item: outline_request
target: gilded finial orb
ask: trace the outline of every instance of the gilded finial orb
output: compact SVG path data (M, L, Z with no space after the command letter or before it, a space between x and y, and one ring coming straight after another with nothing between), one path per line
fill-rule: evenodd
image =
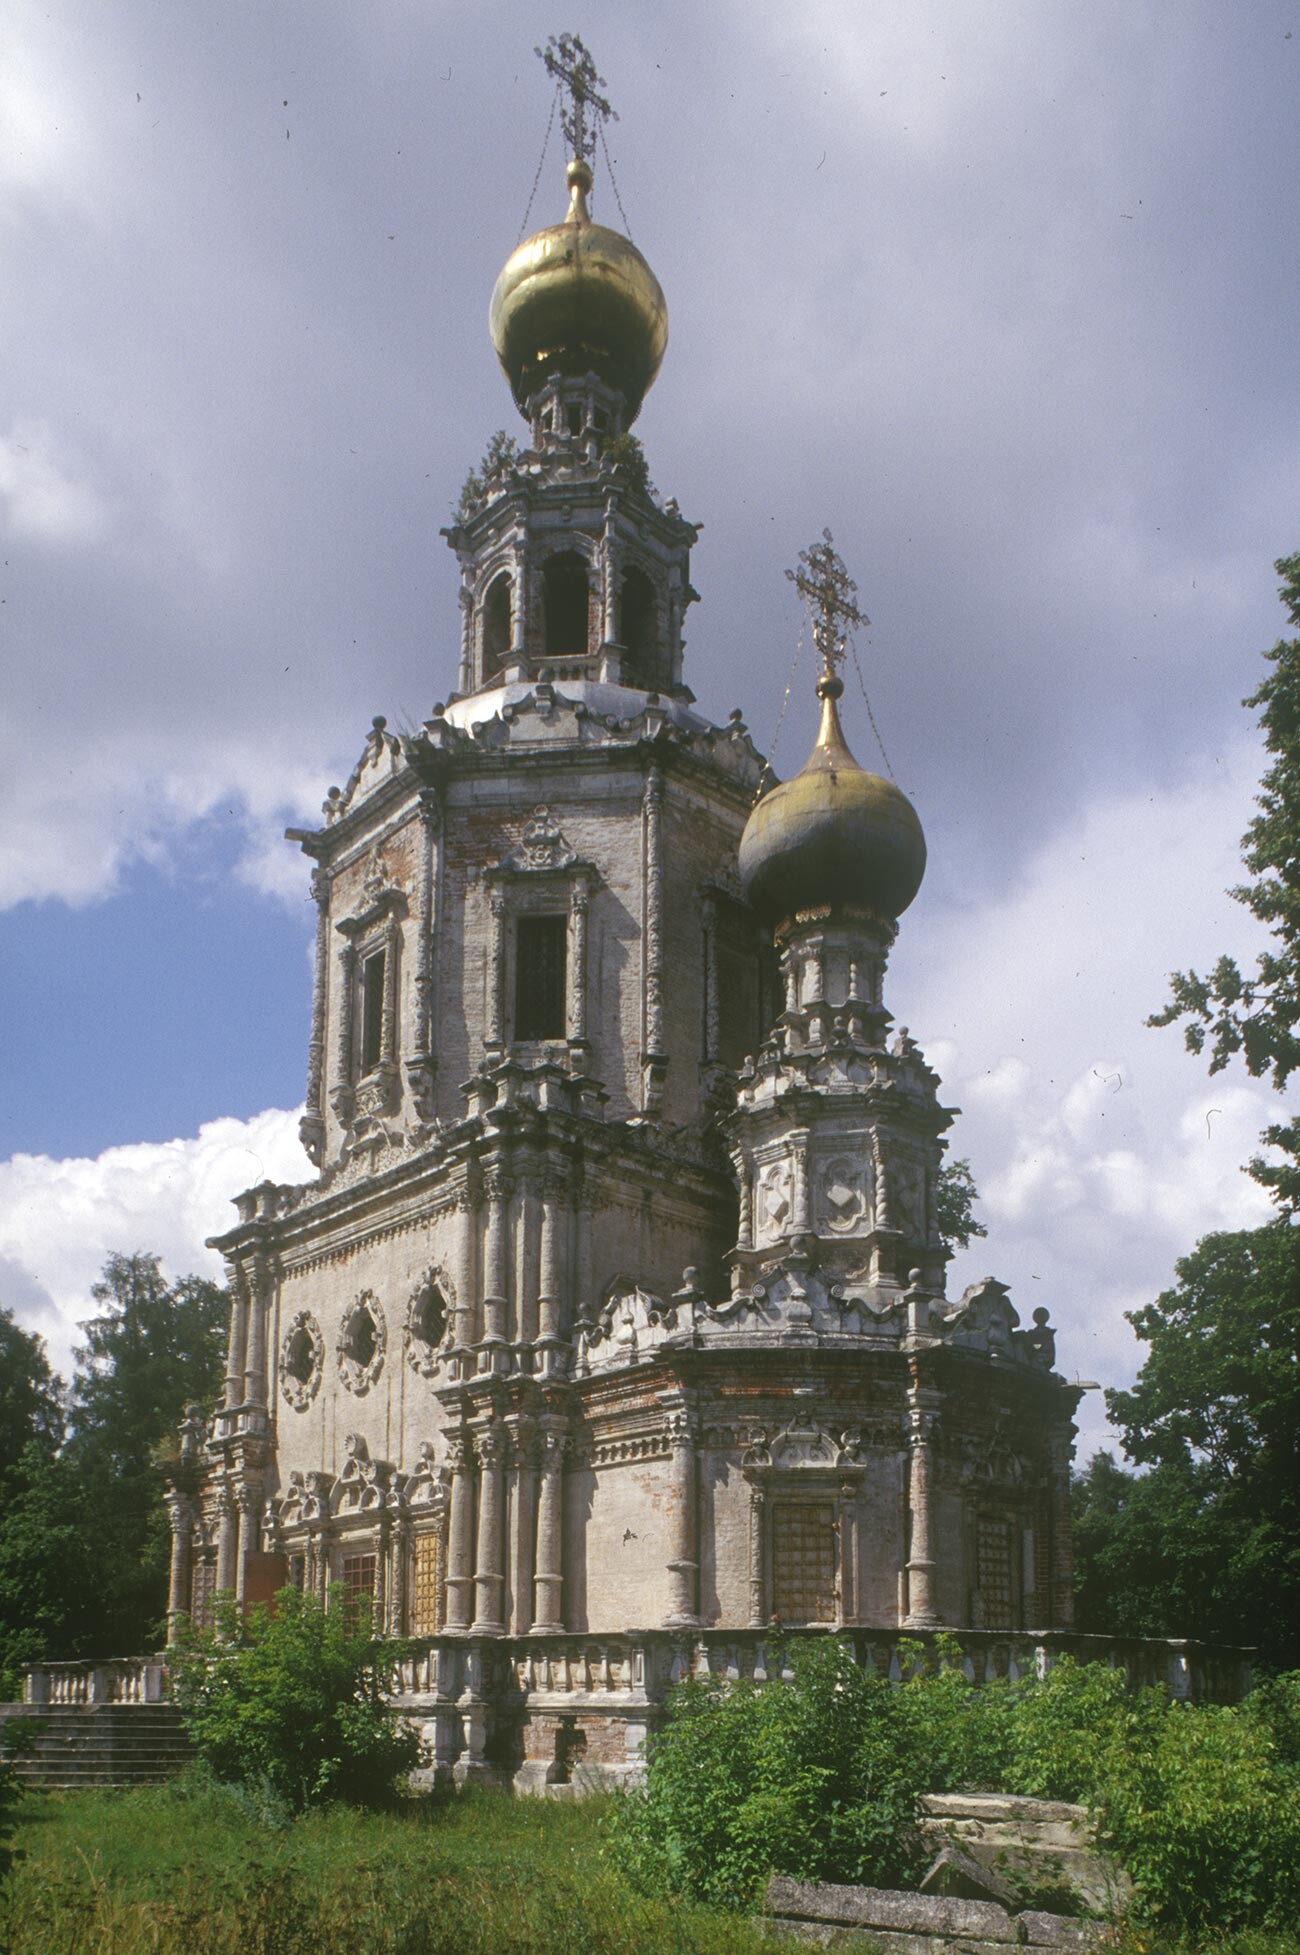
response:
M856 605L856 590L826 531L823 542L801 554L799 572L788 572L808 606L823 668L816 690L822 703L820 731L809 759L799 774L772 789L753 808L739 845L739 873L748 902L773 928L803 910L852 906L896 921L916 897L925 871L926 848L921 824L910 801L893 782L861 768L846 744L837 709L844 689L836 668L844 656L847 626L868 622Z
M561 118L572 153L565 175L571 197L565 219L526 238L511 255L498 278L490 302L489 323L493 344L520 410L550 374L582 375L592 371L625 398L627 423L632 422L659 369L667 344L667 306L657 279L640 251L621 233L592 221L587 202L593 180L591 164L597 128L613 111L596 89L601 80L577 37L563 36L539 54L571 102Z

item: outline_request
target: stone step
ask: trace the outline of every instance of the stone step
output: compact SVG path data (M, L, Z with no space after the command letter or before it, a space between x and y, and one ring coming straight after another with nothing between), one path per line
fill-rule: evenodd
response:
M31 1749L14 1759L17 1775L27 1784L54 1789L158 1783L180 1774L194 1755L175 1708L169 1705L109 1705L94 1707L0 1705L0 1724L21 1723L35 1727Z

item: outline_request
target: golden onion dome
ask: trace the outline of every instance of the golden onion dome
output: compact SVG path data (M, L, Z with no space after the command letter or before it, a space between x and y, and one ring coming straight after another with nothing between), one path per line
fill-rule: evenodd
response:
M591 221L586 200L593 176L585 160L573 159L566 172L572 198L566 220L535 233L515 250L500 273L490 301L489 324L494 347L520 409L550 373L577 375L593 372L624 395L630 424L659 369L667 343L667 307L660 285L643 256L624 235Z
M822 709L820 730L810 758L799 774L771 790L752 810L739 845L739 873L748 901L773 928L801 911L850 905L897 919L914 899L925 873L926 849L921 823L910 801L894 783L861 769L844 741L836 703L843 690L841 681L829 672L817 683Z

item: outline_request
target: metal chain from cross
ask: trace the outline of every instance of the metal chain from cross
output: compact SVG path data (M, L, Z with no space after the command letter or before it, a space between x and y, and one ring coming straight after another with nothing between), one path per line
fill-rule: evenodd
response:
M604 122L619 119L607 98L600 92L606 85L583 41L577 35L563 34L549 37L546 48L534 49L547 71L568 94L569 102L561 111L562 127L572 158L594 163L598 131Z
M832 532L824 528L822 541L799 553L799 569L787 569L785 575L796 586L807 608L814 641L822 658L825 674L832 677L845 655L848 633L852 628L869 626L870 621L857 603L857 587L833 545Z

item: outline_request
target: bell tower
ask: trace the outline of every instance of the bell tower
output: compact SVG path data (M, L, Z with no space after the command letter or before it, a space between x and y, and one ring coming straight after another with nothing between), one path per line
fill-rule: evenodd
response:
M690 700L681 678L684 613L696 595L689 582L689 556L699 530L655 494L633 425L668 344L667 305L655 274L630 238L592 221L588 205L598 130L613 112L600 90L604 84L582 43L567 34L549 44L542 57L566 102L560 120L571 153L565 170L570 200L565 219L525 239L506 262L493 291L488 319L494 347L530 436L526 450L499 434L464 490L455 523L445 532L461 566L462 646L457 690L466 695L513 682L587 679Z

